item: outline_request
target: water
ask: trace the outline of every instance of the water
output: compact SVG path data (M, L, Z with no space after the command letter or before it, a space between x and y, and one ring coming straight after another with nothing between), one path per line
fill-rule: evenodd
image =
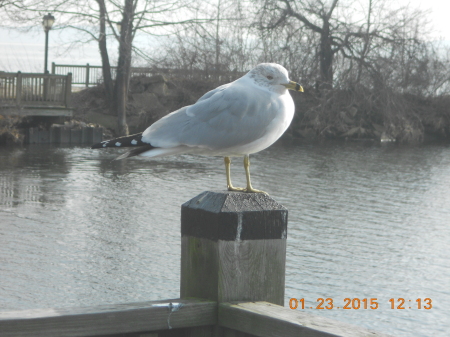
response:
M450 147L445 145L408 146L363 144L320 144L284 143L252 156L252 176L255 188L265 190L289 209L286 288L286 306L291 298L304 298L307 312L328 317L399 336L448 336L450 327ZM0 302L2 311L38 308L78 306L174 298L179 296L180 241L180 205L205 190L224 189L225 177L222 158L179 156L148 161L139 159L111 162L118 152L114 149L101 151L82 148L61 148L46 146L29 146L22 148L0 148ZM317 310L317 298L332 298L336 307L345 305L344 298L377 298L379 309ZM417 305L416 299L431 298L433 309L391 309L390 298L407 300L405 307ZM234 159L232 166L233 183L237 186L245 185L241 159Z

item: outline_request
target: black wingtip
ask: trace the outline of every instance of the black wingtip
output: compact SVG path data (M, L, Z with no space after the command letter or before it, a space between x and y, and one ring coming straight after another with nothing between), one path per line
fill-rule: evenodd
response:
M142 133L138 133L133 135L121 137L103 141L99 143L93 144L91 147L91 149L103 148L108 147L130 147L145 146L150 145L147 143L142 141Z

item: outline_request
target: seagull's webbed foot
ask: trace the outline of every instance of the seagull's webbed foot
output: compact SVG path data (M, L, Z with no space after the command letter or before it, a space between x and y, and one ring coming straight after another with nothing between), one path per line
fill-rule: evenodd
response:
M249 193L263 193L267 195L268 195L268 193L264 191L255 189L251 186L248 186L245 190L244 188L244 192Z
M232 186L227 186L228 191L243 192L247 192L247 189L245 188L235 187L231 185Z

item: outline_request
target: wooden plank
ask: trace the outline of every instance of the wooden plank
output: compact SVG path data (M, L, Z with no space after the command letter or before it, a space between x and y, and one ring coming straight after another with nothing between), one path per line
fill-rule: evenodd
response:
M64 78L67 76L65 75L55 75L51 74L35 73L28 73L22 72L21 74L26 77L31 78ZM0 72L0 78L5 78L17 76L17 73L9 72Z
M47 144L52 142L51 134L49 130L40 130L40 129L36 127L34 128L28 128L28 130L25 139L25 143L30 144Z
M59 144L66 144L71 143L71 131L70 129L63 126L52 126L50 129L53 135L54 135L53 140L54 143Z
M37 132L34 132L34 128L28 128L27 130L26 128L25 143L26 144L34 144L38 142L39 140L37 134Z
M103 128L99 127L85 127L85 135L86 135L84 139L83 137L83 141L86 143L92 144L101 142L103 139Z
M10 116L58 116L73 117L73 109L39 107L24 107L19 110L16 108L9 108L1 109L0 114Z
M89 80L90 78L90 68L89 63L87 63L86 68L86 81L85 86L88 87L90 82Z
M44 336L48 337L55 336L61 337L76 336L90 336L144 332L211 325L217 324L217 303L210 301L173 299L171 300L153 301L125 304L107 305L79 308L53 309L42 309L8 312L0 312L0 336L5 337L28 336Z
M64 102L67 109L70 106L71 102L72 83L72 73L68 73L67 77L65 80L65 85Z
M228 328L252 334L256 336L265 337L283 336L314 337L344 336L349 337L386 337L387 335L356 326L331 319L313 315L298 310L294 310L266 302L232 302L232 303L219 303L219 325Z
M102 141L103 139L103 127L95 127L94 130L93 139L93 143L98 143Z
M221 335L218 336L223 337L256 337L256 335L251 334L247 333L232 329L221 327L220 330Z
M82 143L82 129L71 129L70 132L70 144L75 145L83 144Z
M210 326L198 327L193 328L175 329L160 331L156 337L218 337L218 336L214 334L216 329L215 326L211 325ZM143 337L142 335L138 337Z
M19 71L17 74L16 83L16 88L15 92L16 96L16 102L17 106L20 106L22 98L22 75Z

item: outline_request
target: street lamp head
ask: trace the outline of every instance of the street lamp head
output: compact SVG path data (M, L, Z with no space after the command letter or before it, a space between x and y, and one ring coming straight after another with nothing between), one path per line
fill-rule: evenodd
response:
M52 27L55 21L55 18L49 13L43 17L43 21L42 24L45 31L49 31Z

